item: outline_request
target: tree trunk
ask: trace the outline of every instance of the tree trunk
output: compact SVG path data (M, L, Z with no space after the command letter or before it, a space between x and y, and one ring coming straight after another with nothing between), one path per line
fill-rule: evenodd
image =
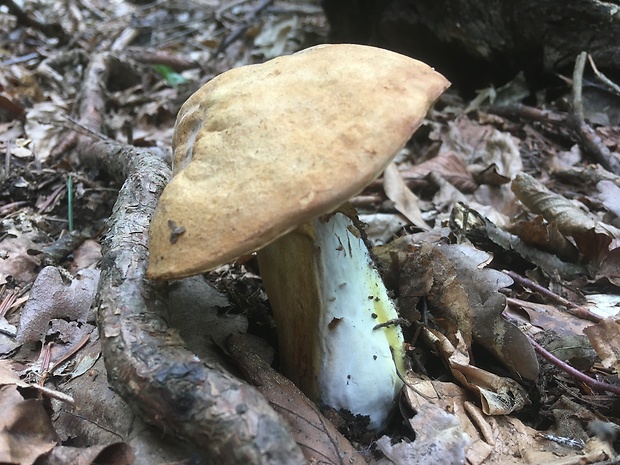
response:
M561 0L323 0L323 5L330 24L332 41L369 43L401 52L427 62L454 82L475 80L478 84L485 80L504 81L513 77L516 72L523 70L532 83L545 73L570 69L580 51L590 52L600 70L620 72L620 1L576 0L568 2Z

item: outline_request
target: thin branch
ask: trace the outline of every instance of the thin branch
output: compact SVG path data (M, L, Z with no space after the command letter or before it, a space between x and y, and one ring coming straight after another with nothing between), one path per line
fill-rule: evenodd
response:
M619 96L620 96L620 86L612 81L606 76L601 72L597 68L593 59L591 55L588 55L588 59L591 67L593 71L597 77L603 84L607 85L609 89Z
M241 37L255 21L260 13L266 8L273 3L274 0L262 0L258 5L245 16L243 24L230 33L219 45L214 55L217 56L221 53L226 50L226 48Z
M580 142L584 149L594 157L595 161L609 171L620 176L620 160L605 146L600 138L585 120L583 111L582 92L582 83L585 64L587 56L586 52L581 52L576 60L573 75L572 98L572 110L567 119L567 123Z
M563 361L559 359L545 349L532 339L533 338L527 337L537 353L557 367L564 371L577 380L597 391L602 392L610 392L620 396L620 386L613 385L608 383L604 383L594 379L581 372Z

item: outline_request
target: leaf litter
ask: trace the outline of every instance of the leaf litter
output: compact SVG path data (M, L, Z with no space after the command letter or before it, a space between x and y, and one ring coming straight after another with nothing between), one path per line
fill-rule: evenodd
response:
M393 428L380 437L343 427L370 463L592 463L616 458L617 434L596 433L598 426L618 424L617 393L592 388L535 355L529 337L546 347L552 355L604 383L618 386L619 345L616 296L620 279L618 175L586 162L587 152L567 136L557 119L532 119L517 111L495 112L486 103L511 105L525 96L517 78L506 87L484 89L474 101L441 102L386 175L367 189L359 208L380 246L375 250L405 318L411 323L408 344L413 369L403 374L406 382ZM256 15L252 2L206 3L203 7L140 8L125 2L91 2L91 8L71 7L68 14L30 2L47 22L58 22L76 38L77 52L63 48L61 37L49 42L40 30L22 28L9 13L0 12L0 22L23 40L12 40L11 58L19 60L0 69L0 90L7 103L0 110L0 147L7 161L2 168L0 259L2 378L4 437L0 444L18 441L24 456L2 456L6 462L30 463L47 454L57 454L61 463L96 463L104 455L113 463L145 463L133 453L154 445L147 435L139 439L116 427L133 417L119 398L106 398L106 412L96 408L96 384L102 393L107 389L92 317L100 241L118 186L98 169L82 165L71 153L74 132L86 132L70 118L91 52L99 46L124 51L125 71L113 76L106 138L167 151L177 108L205 80L229 68L288 53L325 39L325 19L315 3L285 2ZM228 293L227 300L212 294L207 326L219 328L208 338L223 346L229 333L255 333L273 344L275 338L251 256L248 261L210 275L211 282ZM352 445L328 426L323 416L284 380L278 403L299 395L284 407L293 425L305 424L302 441L334 462ZM49 261L41 251L68 233L66 177L78 173L74 216L87 241ZM618 128L606 112L594 108L586 112L608 150L618 151ZM180 332L198 352L216 348L179 321ZM506 275L508 270L552 290L556 299ZM68 398L54 395L54 391L81 393L73 418ZM595 323L575 317L577 307L600 317ZM280 376L266 365L248 378ZM165 64L179 78L169 79L151 65ZM189 457L186 450L161 456L171 462ZM94 431L76 424L76 418L96 419ZM247 19L243 34L221 49ZM165 52L151 63L146 52ZM6 374L8 366L26 380ZM93 446L104 436L107 446ZM50 397L53 401L55 415L50 416ZM431 228L425 236L414 232ZM0 455L10 450L0 445Z

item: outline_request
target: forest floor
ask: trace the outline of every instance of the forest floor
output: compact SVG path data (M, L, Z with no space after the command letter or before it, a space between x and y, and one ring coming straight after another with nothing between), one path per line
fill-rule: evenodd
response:
M319 420L295 413L318 431L295 440L327 463L342 463L339 441L349 441L367 463L573 464L618 463L620 336L620 155L620 93L584 55L577 58L574 73L543 89L529 89L521 75L494 87L482 85L476 95L462 95L457 88L446 91L390 169L352 201L366 227L367 238L386 276L408 327L404 330L411 363L393 420L384 432L366 431L363 420L324 408L323 412L347 438L336 441ZM101 244L109 239L110 218L133 205L117 204L125 169L103 160L88 143L104 142L122 150L143 150L169 165L174 122L180 105L203 84L220 73L327 42L328 25L318 1L260 1L176 0L151 3L97 0L0 2L0 148L5 156L0 168L0 405L0 463L74 463L209 463L205 446L166 433L166 416L138 408L157 429L128 408L127 391L108 381L96 315L104 290L98 284L109 259ZM215 271L171 285L168 324L194 353L217 359L238 377L244 376L221 348L229 334L249 334L243 351L258 351L277 367L276 333L256 261L251 255ZM267 364L260 376L277 376Z

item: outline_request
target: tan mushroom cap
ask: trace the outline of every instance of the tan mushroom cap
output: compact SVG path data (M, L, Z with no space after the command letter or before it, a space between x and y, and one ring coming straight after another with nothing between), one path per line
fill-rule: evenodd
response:
M358 193L380 174L421 123L431 105L450 84L447 80L424 63L396 53L368 46L340 44L316 46L292 55L276 58L263 64L240 67L221 74L207 83L186 101L179 112L173 137L174 163L173 178L162 194L151 225L148 276L155 279L173 279L205 272L264 246L316 216L331 211Z

